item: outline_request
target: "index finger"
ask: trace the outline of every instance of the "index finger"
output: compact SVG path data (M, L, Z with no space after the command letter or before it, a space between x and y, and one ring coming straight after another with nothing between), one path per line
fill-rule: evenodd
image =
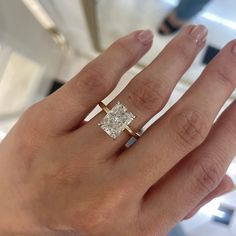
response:
M35 109L38 116L40 116L41 128L44 129L50 130L56 133L62 133L76 129L80 123L96 105L110 93L115 87L123 74L139 60L150 48L152 44L153 35L150 30L139 30L119 39L115 42L99 56L83 68L77 75L58 90L40 103L40 109ZM45 116L41 114L46 114Z

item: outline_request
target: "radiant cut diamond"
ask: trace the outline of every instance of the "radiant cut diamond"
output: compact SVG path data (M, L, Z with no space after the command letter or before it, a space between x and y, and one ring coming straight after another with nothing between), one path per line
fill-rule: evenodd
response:
M117 103L106 115L103 119L98 125L111 137L114 139L116 139L121 133L121 132L125 130L126 126L127 126L132 122L135 117L131 112L127 112L127 108L119 102L117 102Z

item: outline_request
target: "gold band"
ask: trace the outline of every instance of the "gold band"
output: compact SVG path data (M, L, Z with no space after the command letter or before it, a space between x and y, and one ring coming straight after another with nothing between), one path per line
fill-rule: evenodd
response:
M129 126L126 126L126 130L128 131L130 135L134 137L136 139L140 138L140 134L138 132L134 132Z
M134 132L129 126L125 126L127 127L125 128L131 136L132 136L136 139L140 138L141 135L137 132ZM103 102L99 102L99 104L98 104L102 110L106 112L107 114L110 110Z
M98 102L100 103L98 104L102 110L103 110L107 113L110 111L108 107L102 102Z

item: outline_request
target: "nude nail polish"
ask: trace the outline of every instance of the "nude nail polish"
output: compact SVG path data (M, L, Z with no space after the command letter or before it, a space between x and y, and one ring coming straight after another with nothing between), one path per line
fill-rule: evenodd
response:
M146 45L152 42L153 38L153 34L151 30L146 30L142 31L137 35L137 39L143 44Z
M208 31L206 27L202 25L196 25L192 30L190 33L191 37L194 39L197 44L201 44L204 40L205 42L206 36L207 38Z

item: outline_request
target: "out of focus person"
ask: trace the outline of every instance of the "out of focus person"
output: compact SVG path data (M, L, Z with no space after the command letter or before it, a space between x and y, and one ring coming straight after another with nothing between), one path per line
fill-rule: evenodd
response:
M162 22L158 29L158 33L162 35L168 35L172 34L176 32L187 22L192 18L198 14L211 0L180 0L180 1L176 8L173 9L165 18Z

